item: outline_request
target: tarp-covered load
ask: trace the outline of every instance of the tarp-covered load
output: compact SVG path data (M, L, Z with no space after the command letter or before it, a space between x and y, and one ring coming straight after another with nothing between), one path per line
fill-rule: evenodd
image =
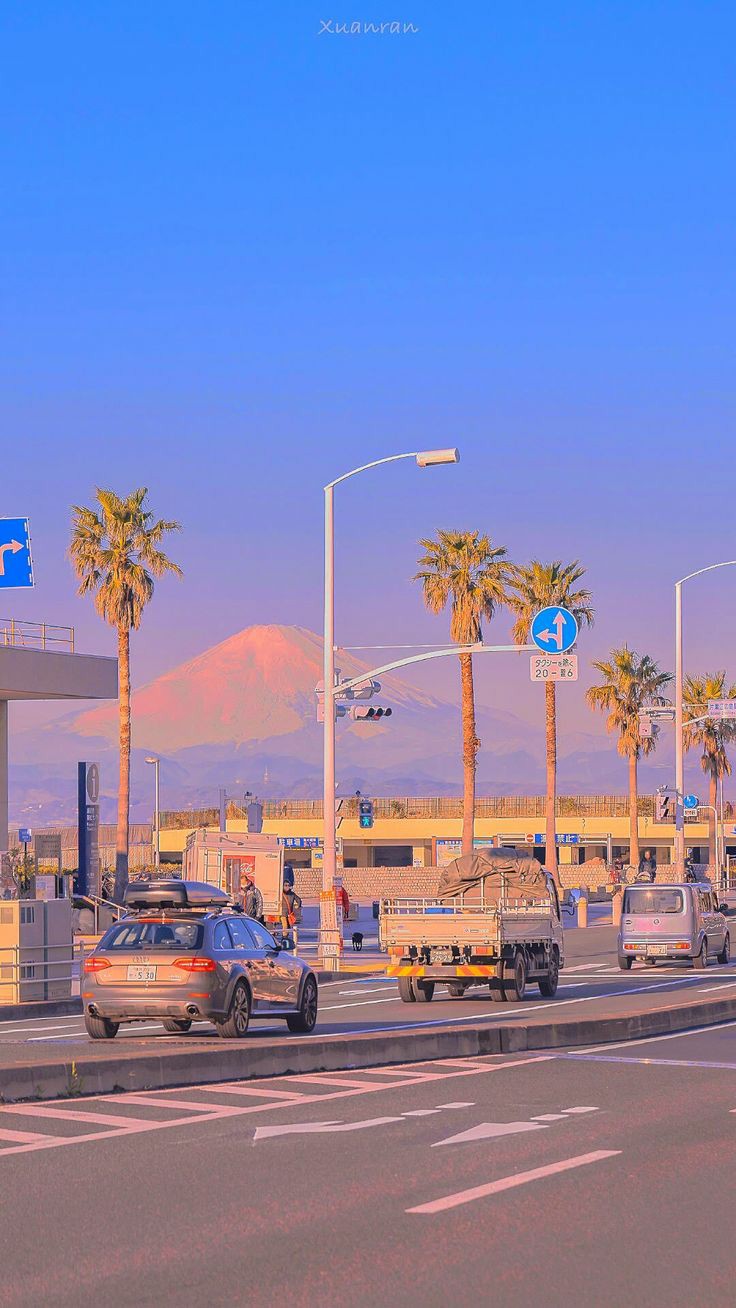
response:
M463 895L466 902L482 902L492 905L500 900L539 899L548 895L546 876L541 864L529 853L512 848L488 848L454 859L443 871L436 896L441 900Z

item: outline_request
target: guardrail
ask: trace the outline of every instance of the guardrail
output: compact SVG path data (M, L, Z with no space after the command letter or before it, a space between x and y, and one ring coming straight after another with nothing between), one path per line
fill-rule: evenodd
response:
M0 646L7 646L46 650L64 650L75 653L75 632L73 627L8 618L0 618Z
M48 994L51 987L55 990L64 989L69 997L80 992L80 979L85 948L78 942L57 945L41 944L36 945L22 944L0 946L0 1002L14 1002L37 999L62 998L61 993ZM35 992L42 989L41 995Z

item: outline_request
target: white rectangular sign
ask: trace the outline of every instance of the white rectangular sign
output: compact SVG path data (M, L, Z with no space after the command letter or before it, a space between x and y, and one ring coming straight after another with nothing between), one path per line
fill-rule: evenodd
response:
M530 678L533 682L562 681L576 681L578 677L578 656L573 654L540 654L530 655Z
M715 719L725 720L728 719L736 719L736 700L725 699L708 701L708 716Z

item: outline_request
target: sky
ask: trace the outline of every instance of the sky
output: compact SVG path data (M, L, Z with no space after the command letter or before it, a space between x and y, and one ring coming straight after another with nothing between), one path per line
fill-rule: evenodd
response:
M582 681L564 689L560 729L597 729L582 699L590 661L625 641L672 668L674 579L736 552L732 435L736 394L734 280L735 11L730 3L532 0L525 3L352 0L221 0L220 4L10 0L0 8L0 174L2 515L30 515L37 585L2 599L6 615L75 625L79 649L113 653L114 637L76 592L67 557L70 504L90 502L96 486L149 487L152 509L183 524L171 547L186 576L162 583L133 647L133 682L140 684L252 622L321 625L322 486L371 458L424 447L458 445L460 465L421 471L408 462L363 474L337 491L337 638L346 644L445 641L448 622L425 613L416 584L417 541L440 527L487 530L515 561L580 558L595 598L596 624L580 641ZM687 584L686 660L689 671L723 667L736 680L736 570ZM478 698L535 721L542 705L520 666L489 657L478 671ZM417 672L418 683L455 693L455 668ZM418 31L343 33L339 25L399 21ZM486 640L505 641L510 621L501 614L486 628ZM16 709L18 726L43 710Z

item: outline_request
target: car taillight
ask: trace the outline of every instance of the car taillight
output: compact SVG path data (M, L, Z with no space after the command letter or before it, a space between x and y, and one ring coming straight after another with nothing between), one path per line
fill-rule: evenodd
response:
M196 957L192 958L179 958L173 961L173 966L179 968L188 973L213 972L216 967L214 960L204 957Z
M111 963L110 960L104 957L93 955L84 961L84 973L95 973L110 967Z

